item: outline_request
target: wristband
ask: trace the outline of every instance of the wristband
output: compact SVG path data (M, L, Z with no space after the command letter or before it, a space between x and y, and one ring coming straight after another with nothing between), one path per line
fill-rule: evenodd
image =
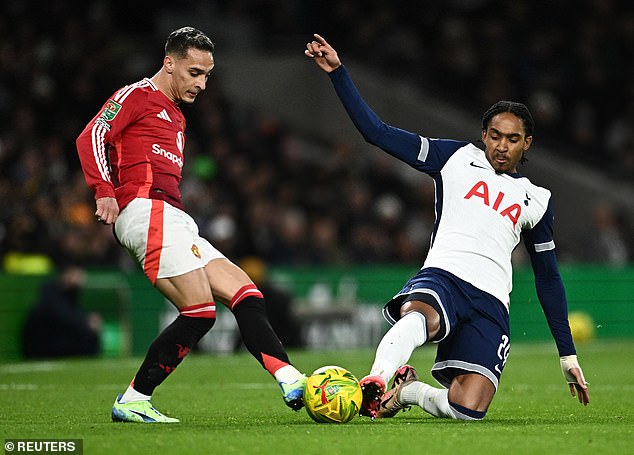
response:
M570 371L573 368L577 368L581 373L581 377L585 386L587 383L584 377L576 355L571 355L567 356L560 356L560 363L562 371L566 380L570 384L577 384L578 382L576 378Z

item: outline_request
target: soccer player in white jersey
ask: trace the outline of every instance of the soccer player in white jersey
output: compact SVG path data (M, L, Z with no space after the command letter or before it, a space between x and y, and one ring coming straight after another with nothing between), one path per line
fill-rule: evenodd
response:
M116 238L138 261L149 280L179 311L179 316L159 334L150 347L145 359L125 393L118 396L112 408L112 417L114 421L158 422L171 423L179 420L163 415L151 405L150 398L155 388L162 383L214 324L217 301L227 306L236 318L245 346L279 384L286 404L294 410L301 408L305 377L290 362L284 348L268 322L262 294L247 274L199 235L198 227L182 206L179 188L184 160L185 134L185 119L179 105L192 103L204 89L214 66L214 44L203 32L190 27L185 27L172 32L167 38L162 66L154 76L121 88L105 104L101 110L87 125L76 141L79 156L86 181L95 194L97 220L113 226Z
M361 97L336 52L323 37L314 34L314 40L308 43L304 53L329 75L336 92L353 123L367 141L433 178L436 190L436 219L430 250L422 268L384 308L384 316L393 325L379 343L370 373L361 380L364 395L361 415L372 417L391 417L407 406L418 405L433 416L469 420L483 420L494 396L510 349L509 328L509 296L512 284L511 253L523 236L534 270L537 293L559 353L561 367L571 393L585 406L589 403L588 388L577 359L568 321L565 292L558 270L553 237L553 216L550 192L533 184L516 170L531 144L534 124L529 111L523 104L507 101L495 103L483 116L482 133L483 150L468 142L427 138L387 125L369 107ZM436 388L419 381L415 369L406 364L414 349L428 342L437 342L437 355L431 373L444 388ZM392 388L386 391L386 384L393 378Z

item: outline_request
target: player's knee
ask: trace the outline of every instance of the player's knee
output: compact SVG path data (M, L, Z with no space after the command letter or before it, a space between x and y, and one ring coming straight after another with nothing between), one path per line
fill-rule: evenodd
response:
M189 306L179 310L179 315L178 319L182 324L187 326L190 331L194 336L195 339L200 339L212 328L215 323L216 317L216 309L214 301L202 304Z
M479 411L468 408L452 402L449 402L449 406L453 414L455 419L462 420L484 420L486 413L486 411Z
M430 304L415 300L404 302L400 310L401 317L402 317L411 312L417 312L423 314L426 321L427 331L429 339L433 339L437 335L441 328L441 318L437 311Z
M237 308L242 307L251 306L264 307L264 296L255 284L249 284L240 288L233 296L230 300L228 307L235 313Z

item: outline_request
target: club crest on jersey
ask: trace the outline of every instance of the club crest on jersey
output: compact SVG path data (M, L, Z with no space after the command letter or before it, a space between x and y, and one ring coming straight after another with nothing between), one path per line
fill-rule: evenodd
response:
M490 202L490 195L489 188L486 182L482 181L479 181L468 191L464 198L468 200L473 197L481 199L484 204L499 213L503 217L507 217L513 224L514 229L521 215L522 210L520 204L514 203L506 207L501 209L502 203L504 200L505 194L499 191L492 205Z
M199 250L196 244L192 244L191 249L192 253L199 259L201 259L201 255Z
M120 110L122 106L118 103L113 100L109 100L106 104L102 112L101 117L108 121L112 121L116 116Z
M181 154L183 154L185 139L184 135L182 131L178 131L176 138L176 143L177 147Z

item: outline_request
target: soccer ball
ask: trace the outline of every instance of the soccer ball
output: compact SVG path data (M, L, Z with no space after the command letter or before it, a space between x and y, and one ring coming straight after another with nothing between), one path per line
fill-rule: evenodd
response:
M359 413L362 401L362 392L359 382L354 375L344 368L337 366L325 366L314 371L312 375L308 377L304 394L305 407L309 416L318 423L346 423Z
M594 338L595 332L594 328L595 326L594 322L591 316L584 312L574 312L569 314L569 323L573 339L575 343L581 343L592 340Z

